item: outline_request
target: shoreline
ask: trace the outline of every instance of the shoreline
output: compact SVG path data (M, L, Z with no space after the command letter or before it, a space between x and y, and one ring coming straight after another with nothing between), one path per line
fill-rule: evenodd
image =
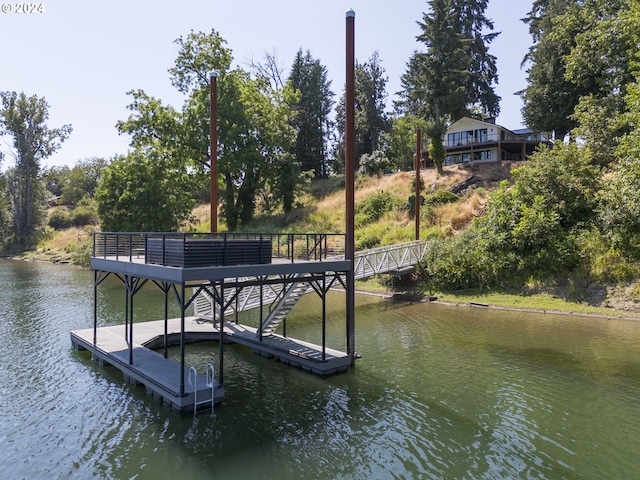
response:
M530 313L570 316L579 317L596 318L608 320L621 320L640 321L640 316L626 315L621 313L613 314L579 312L567 310L546 309L542 309L519 307L513 307L476 302L450 302L438 300L432 300L427 297L421 297L404 293L380 292L375 292L363 290L356 290L356 293L361 294L383 297L384 298L395 299L420 303L432 303L438 305L453 307L481 308L496 310Z
M608 320L621 320L640 321L640 311L635 314L625 314L619 310L612 314L581 312L566 310L522 307L499 305L481 302L452 302L439 300L435 297L419 296L408 293L386 291L380 292L368 290L356 289L355 293L360 294L420 303L432 303L438 305L454 307L481 308L506 311L572 316L577 317L596 318ZM70 266L82 269L86 268L69 262L65 262L33 258L18 257L3 255L0 259L7 260L28 262L47 263L58 265Z

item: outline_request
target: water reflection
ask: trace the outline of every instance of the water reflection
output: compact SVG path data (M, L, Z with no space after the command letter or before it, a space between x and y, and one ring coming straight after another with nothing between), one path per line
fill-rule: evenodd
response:
M0 311L0 405L4 416L0 442L0 478L317 478L632 478L640 467L640 326L638 322L540 315L418 304L358 296L356 347L362 358L350 373L323 380L255 355L247 347L225 346L225 400L212 414L179 415L149 397L143 388L125 383L119 371L95 365L88 354L70 349L69 330L92 326L93 273L65 267L0 260L0 289L4 306ZM125 291L118 279L109 279L99 288L99 324L122 324ZM310 294L292 313L287 323L289 335L314 341L318 338L317 298ZM136 322L161 318L164 295L147 284L134 300ZM344 344L344 301L341 293L330 293L328 343L339 346ZM208 362L218 362L218 344L210 342L187 347L187 363L202 371ZM177 358L179 351L172 347L170 354Z

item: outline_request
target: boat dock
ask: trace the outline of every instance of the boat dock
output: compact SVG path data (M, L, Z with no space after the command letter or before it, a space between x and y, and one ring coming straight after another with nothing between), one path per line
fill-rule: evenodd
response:
M91 351L98 362L115 366L121 370L127 380L146 386L148 392L180 411L194 410L220 402L224 394L224 345L232 343L250 348L257 354L320 376L328 376L347 371L356 361L354 319L348 315L345 321L345 352L330 348L327 343L326 295L334 286L341 285L345 292L345 307L348 312L353 301L353 280L384 272L397 272L421 259L426 243L414 242L360 252L353 262L344 257L344 234L224 234L117 232L95 232L91 266L94 272L94 311L93 328L70 332L73 347ZM287 336L287 314L306 292L314 292L322 301L318 313L317 345ZM114 277L122 282L125 292L124 325L98 327L98 288L107 277ZM164 319L138 323L133 319L136 294L147 284L154 285L164 293ZM185 350L188 343L213 339L219 342L217 366L209 365L204 375L185 365ZM238 312L254 307L259 315L258 328L240 324ZM171 296L180 310L180 318L168 319L168 303ZM168 359L168 345L179 345L179 360ZM188 309L193 309L193 317L187 314Z
M214 404L220 403L224 395L224 388L216 382L213 386L205 374L197 372L195 386L187 368L185 374L189 380L184 395L180 395L180 364L155 351L165 346L165 320L155 321L136 323L133 334L132 363L129 363L130 351L125 325L101 327L96 330L96 345L94 345L94 328L71 331L71 341L74 349L91 351L95 360L102 365L110 365L122 370L125 380L138 385L144 385L148 393L175 409L182 411L211 407L212 389L214 393ZM273 334L259 342L256 328L226 321L222 328L225 342L248 346L257 354L321 376L333 375L348 370L351 364L350 355L325 347L325 360L322 360L322 347L306 342ZM187 317L184 326L184 343L190 343L220 339L220 327L193 317ZM180 345L181 318L167 320L167 345Z

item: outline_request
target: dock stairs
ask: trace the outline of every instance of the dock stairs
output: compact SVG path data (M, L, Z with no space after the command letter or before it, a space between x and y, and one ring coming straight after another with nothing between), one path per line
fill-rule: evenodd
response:
M298 283L294 277L286 284L272 284L263 290L256 286L243 290L235 303L230 304L226 311L227 315L240 311L257 308L261 305L271 305L269 314L263 319L261 328L255 333L258 337L272 335L301 297L313 288L301 279ZM398 275L403 275L413 271L413 267L423 258L428 244L424 241L414 241L355 252L354 275L356 279L364 279L380 273L390 273ZM196 317L203 320L212 321L219 316L219 311L214 312L214 303L211 299L211 295L204 293L197 295L194 304L194 313Z
M282 297L277 303L266 318L262 321L262 335L272 335L278 327L304 294L311 288L308 285L295 282L287 286L287 288L283 289Z

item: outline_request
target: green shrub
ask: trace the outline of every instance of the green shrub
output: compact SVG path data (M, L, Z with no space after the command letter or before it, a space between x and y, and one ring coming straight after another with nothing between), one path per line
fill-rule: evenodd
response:
M54 209L49 218L48 225L54 229L59 230L71 227L72 223L68 207L58 207Z
M447 190L439 190L435 192L426 196L425 198L424 205L432 206L436 206L441 205L458 201L458 196L455 194Z
M401 203L398 198L387 192L381 191L368 196L365 200L358 203L355 208L355 212L360 222L360 225L365 225L377 221L385 214L392 211L392 210L401 208Z
M356 238L356 243L355 247L356 251L365 250L377 247L381 245L381 239L376 233L372 232L365 232Z
M92 252L93 240L91 236L89 236L79 241L71 252L71 259L74 265L78 265L84 267L90 267L90 260Z

